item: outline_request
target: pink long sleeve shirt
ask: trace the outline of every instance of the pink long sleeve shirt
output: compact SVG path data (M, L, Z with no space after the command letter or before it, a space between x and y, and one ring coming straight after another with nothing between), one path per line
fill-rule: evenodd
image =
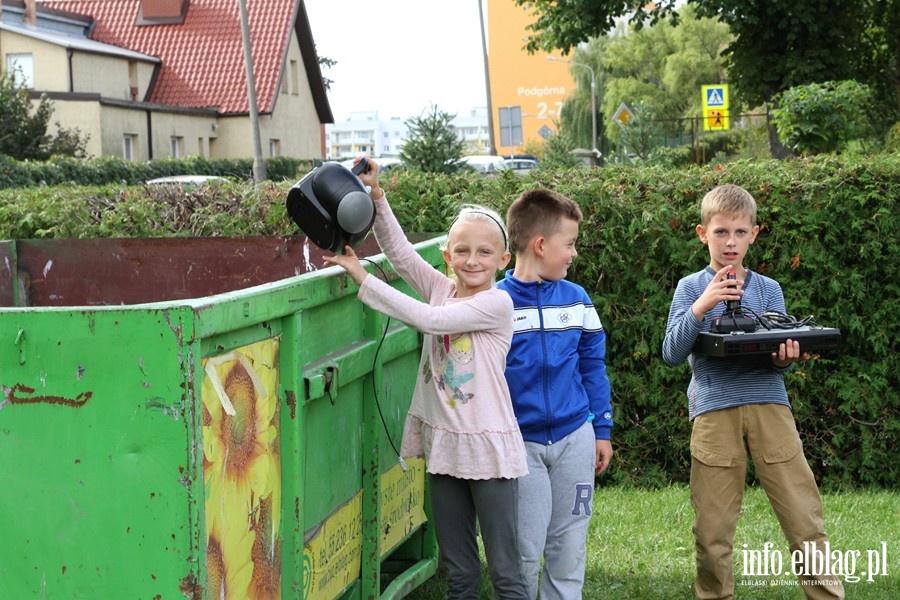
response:
M373 276L364 278L357 297L369 306L392 317L425 334L416 385L404 429L401 453L405 457L425 457L427 472L469 479L514 478L528 474L524 444L514 413L504 371L513 331L513 304L507 292L493 288L466 298L456 298L456 282L441 273L419 256L402 231L386 200L378 200L374 231L380 246L394 268L425 301L420 302Z

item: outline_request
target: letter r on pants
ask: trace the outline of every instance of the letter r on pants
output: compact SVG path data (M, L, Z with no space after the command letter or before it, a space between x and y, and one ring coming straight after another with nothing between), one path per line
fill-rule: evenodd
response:
M572 513L573 516L579 516L583 507L585 516L591 516L592 513L591 508L592 504L593 484L576 484L575 489L575 500Z

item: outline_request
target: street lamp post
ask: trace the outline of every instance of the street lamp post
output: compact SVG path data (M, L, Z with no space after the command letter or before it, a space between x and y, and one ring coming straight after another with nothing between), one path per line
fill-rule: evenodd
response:
M591 153L592 159L592 164L596 165L599 154L597 147L597 124L596 117L597 113L596 102L596 82L594 69L589 65L573 61L563 59L553 56L547 56L547 60L563 62L576 66L585 68L589 70L591 77L591 105L592 127Z

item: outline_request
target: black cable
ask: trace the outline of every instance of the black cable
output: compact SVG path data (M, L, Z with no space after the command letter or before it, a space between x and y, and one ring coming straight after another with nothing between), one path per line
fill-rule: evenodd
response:
M402 470L406 471L407 467L390 433L379 401L378 392L375 380L374 371L377 364L379 354L386 337L390 324L391 317L386 315L386 320L382 334L376 349L373 361L373 369L372 384L374 400L387 438L394 452L397 456ZM380 265L367 258L360 258L359 261L365 261L373 265L381 274L383 280L387 283L387 275Z
M762 328L770 330L775 329L796 329L800 327L816 327L820 326L813 320L813 315L798 320L795 316L772 310L768 310L760 315L748 308L747 310L750 314Z
M726 308L720 316L713 319L712 331L718 333L731 333L738 332L751 333L761 328L767 330L791 330L806 326L813 328L822 328L813 319L812 315L802 319L798 319L790 315L776 311L766 311L761 315L747 307L743 307L739 302L735 305L726 301Z
M765 311L761 316L749 308L741 307L741 315L754 319L760 327L768 330L779 329L789 330L799 328L804 326L819 327L811 315L799 320L793 316L776 311Z

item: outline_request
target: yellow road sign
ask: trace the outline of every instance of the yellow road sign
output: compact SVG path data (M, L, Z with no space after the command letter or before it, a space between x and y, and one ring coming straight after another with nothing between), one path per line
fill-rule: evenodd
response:
M725 84L717 84L715 85L706 85L701 88L703 107L703 122L704 130L725 130L729 129L729 122L728 117L729 109L728 86Z
M727 110L715 109L704 109L703 127L705 131L716 130L729 130L729 122Z
M634 114L630 109L625 103L621 103L617 110L613 116L614 121L621 126L628 125L634 118Z

